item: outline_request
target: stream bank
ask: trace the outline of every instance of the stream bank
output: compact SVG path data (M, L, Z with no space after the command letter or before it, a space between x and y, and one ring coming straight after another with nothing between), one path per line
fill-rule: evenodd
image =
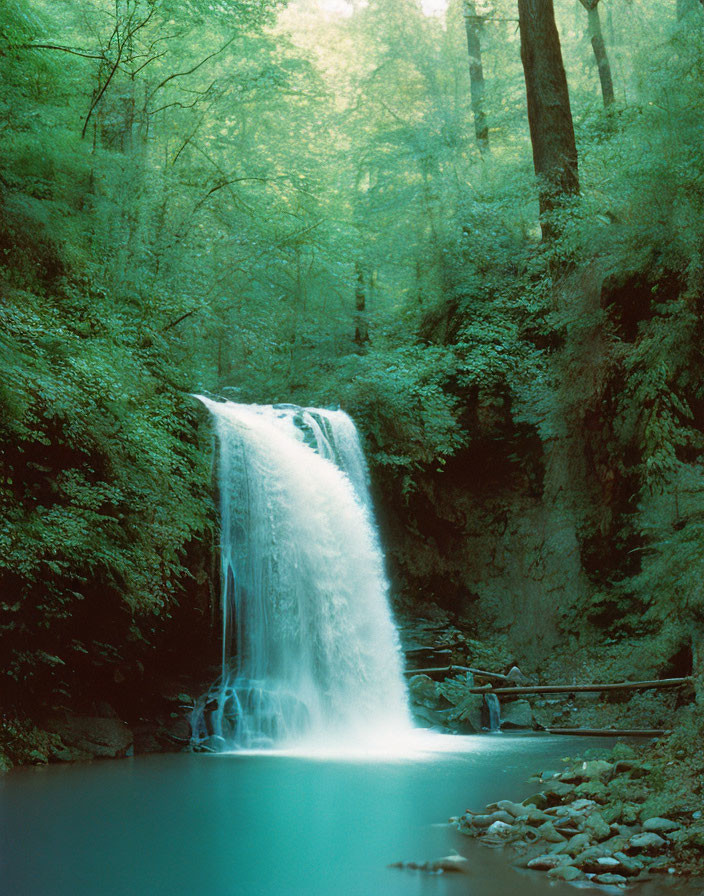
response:
M592 749L578 759L563 759L557 766L542 771L530 779L536 792L519 803L509 798L495 801L476 811L470 809L452 820L462 834L508 853L508 860L518 867L545 874L551 881L583 882L620 887L672 877L704 878L704 819L701 806L702 775L693 775L691 766L672 756L671 745L654 742L644 745L619 742L612 750Z

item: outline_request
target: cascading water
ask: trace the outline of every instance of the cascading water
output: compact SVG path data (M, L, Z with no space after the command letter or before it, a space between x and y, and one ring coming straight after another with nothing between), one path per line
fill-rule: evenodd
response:
M219 446L219 479L221 522L222 631L222 677L193 713L194 740L213 735L223 749L254 749L289 746L305 740L365 744L400 742L411 730L399 643L388 605L388 587L371 505L366 464L354 423L344 412L281 406L242 405L198 396L215 417Z
M500 731L501 718L500 709L500 704L497 696L493 694L484 694L484 702L486 710L487 722L486 726L490 732Z

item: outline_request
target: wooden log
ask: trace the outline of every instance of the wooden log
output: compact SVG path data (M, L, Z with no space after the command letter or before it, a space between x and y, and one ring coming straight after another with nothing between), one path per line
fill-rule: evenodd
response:
M670 735L672 730L660 729L611 729L569 728L547 728L543 730L548 734L557 735L588 736L601 737L658 737Z
M498 673L494 673L470 667L451 665L449 666L428 668L412 669L405 669L404 674L411 676L421 674L429 675L446 673L448 676L457 672L471 673L475 676L504 682L510 680L507 676ZM472 688L469 692L484 692L485 689L479 688Z
M493 688L491 692L499 696L516 696L526 694L562 694L627 690L640 690L677 687L692 683L691 677L643 681L578 685L537 685ZM486 688L470 688L469 693L486 693Z
M421 647L409 648L404 651L407 656L426 653L437 655L449 655L453 652L450 648L444 647L420 646Z

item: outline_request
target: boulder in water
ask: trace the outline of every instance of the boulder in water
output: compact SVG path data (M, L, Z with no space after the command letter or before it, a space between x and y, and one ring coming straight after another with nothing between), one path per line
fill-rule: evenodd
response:
M484 696L475 694L469 694L447 714L452 728L459 733L468 734L480 732L484 726Z
M388 867L404 870L412 870L430 873L467 873L469 869L469 861L464 857L456 853L437 859L421 863L415 862L397 862L393 863Z
M414 705L427 707L433 709L437 708L439 704L439 697L436 683L427 674L419 674L411 677L408 684L409 697Z
M583 873L573 865L563 865L551 869L547 873L549 878L556 880L561 880L569 882L583 878Z
M527 863L527 869L536 870L548 871L554 868L569 864L571 860L569 856L562 854L547 854L536 857Z
M52 732L58 734L64 744L80 754L104 758L114 758L126 756L133 743L133 734L126 724L119 719L84 716L67 715L51 720L47 727ZM71 758L77 758L75 753Z
M505 705L502 710L501 729L513 729L532 728L533 722L533 712L530 703L526 700L517 700Z

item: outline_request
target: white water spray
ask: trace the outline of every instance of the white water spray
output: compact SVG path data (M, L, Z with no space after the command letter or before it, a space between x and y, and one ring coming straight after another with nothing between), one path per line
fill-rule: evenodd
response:
M219 440L219 478L221 521L222 631L222 676L195 714L194 737L214 736L224 749L284 748L303 742L377 746L402 742L412 730L401 666L401 651L388 603L388 586L369 493L367 468L354 423L344 412L281 406L256 406L214 401L198 396L214 416Z

